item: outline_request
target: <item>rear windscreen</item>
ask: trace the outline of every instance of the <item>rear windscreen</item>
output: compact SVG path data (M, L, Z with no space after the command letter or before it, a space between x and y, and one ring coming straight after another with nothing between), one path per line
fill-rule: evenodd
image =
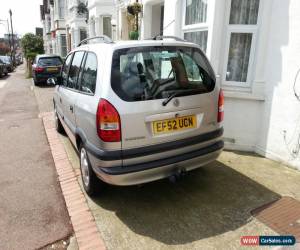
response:
M5 57L1 57L2 61L6 63L10 63L11 60L10 57L9 57L3 56Z
M38 62L39 65L42 66L56 66L61 65L63 64L61 58L57 57L51 57L47 58L40 58Z
M212 69L208 61L202 52L198 48L182 47L158 46L156 47L145 47L125 49L121 49L114 52L113 57L111 80L112 87L116 94L122 99L126 101L140 101L166 98L171 95L182 96L198 94L211 92L214 88L215 84L215 77Z

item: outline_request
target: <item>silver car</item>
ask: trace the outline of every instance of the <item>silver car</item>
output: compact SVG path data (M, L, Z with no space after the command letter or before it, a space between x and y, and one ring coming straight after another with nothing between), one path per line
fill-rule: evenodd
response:
M57 79L49 79L48 83L57 84L53 98L57 132L66 132L73 144L79 152L82 178L84 188L89 195L93 195L100 187L103 182L115 185L131 185L149 182L167 177L177 177L186 172L200 167L216 159L222 151L224 144L222 140L223 129L222 127L224 98L221 89L216 83L215 75L211 66L205 55L196 44L191 43L172 37L156 37L152 39L140 41L126 41L114 42L105 36L84 40L75 50L68 54L62 69L61 76Z

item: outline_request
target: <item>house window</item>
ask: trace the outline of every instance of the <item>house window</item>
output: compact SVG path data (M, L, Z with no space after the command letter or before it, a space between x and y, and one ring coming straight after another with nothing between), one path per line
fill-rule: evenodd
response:
M198 44L203 51L206 52L207 46L208 31L207 16L208 0L184 0L184 5L183 9L184 11L183 26L182 31L183 29L183 37L187 40L194 43Z
M67 35L64 34L60 35L61 45L61 55L62 57L66 57L67 53L67 41L66 36Z
M87 31L84 29L80 29L80 41L81 41L87 38Z
M186 0L186 4L185 9L186 9L185 20L185 25L190 25L200 23L206 23L207 15L207 0Z
M112 36L111 18L110 16L103 16L103 34L111 38Z
M249 87L251 68L253 63L255 39L258 28L259 6L260 0L232 0L230 6L229 21L227 31L226 61L224 67L224 80L226 85L235 85L243 87Z
M65 15L65 0L58 0L58 13L59 19L64 19Z
M206 29L205 31L201 31L187 32L184 33L184 39L188 41L191 41L195 43L200 45L201 48L205 53L207 48L207 42L208 32Z

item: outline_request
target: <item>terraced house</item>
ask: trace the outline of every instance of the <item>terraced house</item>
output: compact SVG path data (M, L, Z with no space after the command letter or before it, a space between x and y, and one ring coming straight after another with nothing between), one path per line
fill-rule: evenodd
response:
M109 0L69 1L60 0L50 1L45 0L42 9L42 19L45 25L45 46L47 51L54 53L59 53L64 56L66 51L74 47L81 40L87 36L106 35L114 39L127 40L131 31L137 30L139 34L139 39L149 38L159 34L180 37L198 44L210 60L217 75L217 80L224 90L225 98L225 120L224 125L225 131L224 138L228 149L251 151L286 163L300 169L300 107L300 80L298 79L300 64L298 55L300 51L299 42L300 32L297 25L300 21L300 2L296 0L180 0ZM142 7L137 19L137 27L133 17L128 10L136 2L140 3ZM66 14L67 20L59 19L55 11L65 11L74 15Z

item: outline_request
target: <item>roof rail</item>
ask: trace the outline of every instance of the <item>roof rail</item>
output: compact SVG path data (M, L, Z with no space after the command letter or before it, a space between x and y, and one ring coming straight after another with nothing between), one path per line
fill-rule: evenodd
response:
M169 36L157 35L151 38L145 40L157 40L170 39L174 39L176 41L186 42L187 41L183 39L175 36Z
M79 47L84 44L87 44L89 41L98 39L103 40L100 42L105 43L113 43L113 40L107 36L105 35L100 35L102 36L97 36L89 38L87 38L83 40L79 43L77 47Z

